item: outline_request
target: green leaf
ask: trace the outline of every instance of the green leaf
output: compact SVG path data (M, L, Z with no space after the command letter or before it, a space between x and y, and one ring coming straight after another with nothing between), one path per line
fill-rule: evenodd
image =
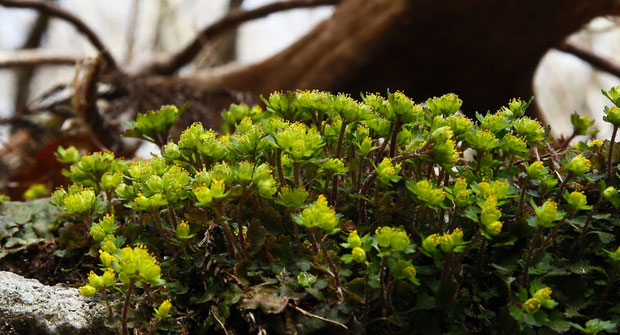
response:
M418 295L415 306L416 310L427 310L434 309L436 305L435 302L435 298L424 293L423 293L419 295Z

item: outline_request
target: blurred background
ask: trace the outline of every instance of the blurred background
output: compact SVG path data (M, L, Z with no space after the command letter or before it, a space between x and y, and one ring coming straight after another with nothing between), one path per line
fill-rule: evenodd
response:
M115 71L125 76L99 82L98 92L125 80L141 88L141 95L126 94L136 101L145 91L183 92L174 103L196 100L212 106L215 112L209 112L198 104L196 118L204 117L205 113L215 113L231 102L256 102L258 94L277 89L315 88L349 92L357 98L360 91L402 90L416 99L449 92L457 93L464 99L469 114L497 109L511 97L535 98L536 115L551 125L554 136L571 135L570 114L576 112L596 120L600 138L607 138L612 132L602 120L604 106L608 103L599 91L619 84L620 44L619 5L612 1L595 0L587 1L521 1L518 5L479 0L467 6L453 1L438 1L447 5L420 9L412 5L419 1L353 0L334 1L288 0L304 8L273 11L270 15L262 14L226 29L214 39L199 40L201 30L234 13L252 11L277 1L265 0L42 0L73 14L90 27L108 49L118 66ZM0 169L19 169L23 164L11 162L10 155L16 160L31 161L44 142L33 148L24 148L12 141L20 122L16 116L31 113L30 121L43 122L50 115L35 112L44 109L48 93L72 95L98 51L87 38L64 20L51 18L32 8L9 8L14 1L0 0L0 25L0 150L4 161ZM171 71L152 71L156 75L140 81L148 66L163 60L197 39L201 51L182 66ZM97 108L116 110L107 121L121 128L130 117L118 111L123 103L108 97L106 101L97 101ZM62 64L15 65L27 57L60 58ZM451 66L460 69L471 66L471 72L451 75ZM65 109L57 114L72 113L71 98L65 98ZM10 178L10 173L0 173L0 189ZM225 99L216 100L213 88L227 93ZM146 105L132 105L132 114L145 111ZM411 67L401 78L391 78L402 69ZM531 45L532 56L521 62L521 53L528 54ZM73 129L66 119L58 127ZM484 104L487 95L500 100ZM53 89L59 85L69 89L68 93ZM305 66L320 74L307 75ZM156 81L171 74L176 79ZM510 77L522 72L525 79ZM143 156L148 154L149 148L139 151Z

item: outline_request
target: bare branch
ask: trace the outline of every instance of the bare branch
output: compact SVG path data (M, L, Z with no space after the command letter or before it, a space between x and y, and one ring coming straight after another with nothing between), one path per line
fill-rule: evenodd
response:
M616 77L620 77L620 65L616 63L611 60L604 57L596 54L587 48L570 41L566 41L556 48L561 51L571 54L588 63L595 68L601 71L607 72L616 76Z
M30 92L30 84L34 74L34 67L26 67L15 70L15 84L16 88L14 97L15 101L15 114L20 114L24 111ZM43 36L47 30L49 19L49 15L40 12L32 26L26 40L22 45L20 49L31 49L39 47Z
M338 4L342 0L290 0L288 1L276 2L252 10L242 11L234 11L202 30L194 39L191 43L165 61L153 64L151 67L147 68L147 72L151 72L163 75L168 75L175 72L185 65L192 61L201 50L207 41L232 28L236 27L245 22L259 18L278 12L291 9L313 7Z
M17 67L32 67L40 65L73 65L77 62L85 58L73 54L50 51L43 51L40 49L21 49L23 50L7 51L0 51L0 68Z
M31 8L45 13L51 16L64 20L73 25L76 29L87 37L87 38L100 53L107 64L112 68L116 68L117 66L114 59L107 48L103 44L97 35L80 19L71 13L53 4L45 2L33 0L0 0L0 5L12 8Z

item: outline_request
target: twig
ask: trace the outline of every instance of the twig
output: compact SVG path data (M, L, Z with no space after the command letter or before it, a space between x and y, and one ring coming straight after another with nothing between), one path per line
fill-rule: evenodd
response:
M137 25L138 15L140 4L140 0L133 0L130 11L130 18L127 30L126 50L125 61L129 62L133 57L135 42L136 29Z
M11 8L31 8L63 20L71 24L80 32L86 36L91 43L101 54L106 63L112 68L116 68L117 66L113 57L95 33L80 19L71 13L53 4L47 2L32 0L0 0L0 5Z
M30 90L30 85L34 72L33 68L25 68L23 69L19 69L15 72L16 82L15 105L15 115L23 115ZM33 24L26 40L20 49L27 49L36 48L40 45L43 35L47 30L49 20L49 16L41 12Z
M292 305L296 310L307 316L314 318L336 325L345 329L348 330L347 326L337 321L333 320L313 314L297 306Z
M224 322L221 320L219 315L214 308L216 306L213 306L210 311L210 313L218 323L222 329L224 331L225 335L229 335L229 333L225 326Z
M21 49L23 50L3 51L0 52L0 68L19 67L32 67L40 65L73 65L84 58L73 54L49 51L43 51L36 49Z
M167 60L163 62L157 62L146 68L147 72L151 72L163 75L168 75L175 72L185 65L192 61L200 52L207 41L215 37L232 28L234 28L245 22L266 16L281 11L292 9L313 7L338 4L341 0L290 0L288 1L276 2L252 10L242 11L234 11L200 31L191 43L181 50L174 54Z
M588 63L597 69L614 75L620 78L620 65L607 58L598 55L594 53L590 50L583 46L569 41L565 41L565 42L555 48L561 51L571 54L580 59Z

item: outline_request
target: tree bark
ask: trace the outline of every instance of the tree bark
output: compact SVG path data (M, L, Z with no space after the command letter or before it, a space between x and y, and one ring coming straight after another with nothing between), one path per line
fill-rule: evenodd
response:
M457 93L464 101L464 109L483 111L496 109L513 97L529 98L532 94L532 79L536 66L547 50L562 43L567 36L576 31L595 17L618 11L619 3L614 0L534 0L512 1L474 0L467 1L449 0L347 0L338 6L332 18L322 23L287 49L260 63L217 74L205 74L194 83L212 89L222 87L264 95L276 90L301 89L317 89L348 92L355 96L366 91L401 90L415 99L423 99L448 92Z

